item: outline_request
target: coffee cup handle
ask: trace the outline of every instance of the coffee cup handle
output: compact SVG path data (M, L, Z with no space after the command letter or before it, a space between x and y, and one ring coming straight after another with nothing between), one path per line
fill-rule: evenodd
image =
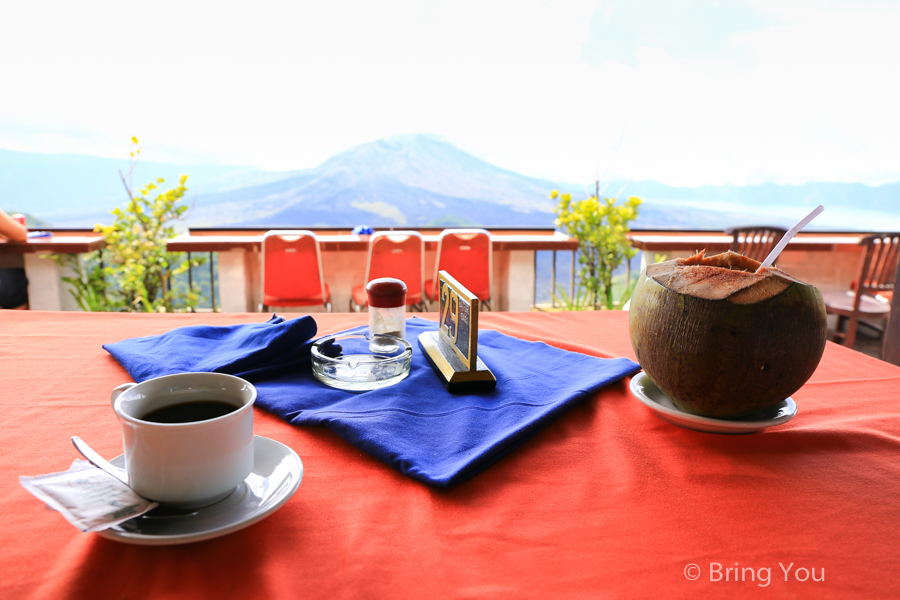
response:
M114 407L117 398L123 393L129 389L137 384L133 382L128 382L130 383L125 383L118 386L112 391L111 396L111 402Z

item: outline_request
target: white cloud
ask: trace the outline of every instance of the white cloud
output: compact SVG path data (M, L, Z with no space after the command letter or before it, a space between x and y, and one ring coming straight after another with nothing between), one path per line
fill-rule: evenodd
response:
M634 100L622 103L628 124L625 149L626 175L636 178L653 178L683 184L774 181L783 183L816 180L880 183L900 178L892 147L900 134L900 119L890 106L896 106L899 87L891 74L900 71L900 40L895 33L900 22L900 7L894 5L863 8L840 8L786 15L792 22L734 36L733 43L750 50L749 58L740 60L674 59L661 48L640 48L638 66L631 68L608 62L601 66L602 77Z
M140 136L147 160L221 161L281 169L309 167L350 146L396 133L432 132L487 160L525 174L586 183L613 164L610 175L688 184L733 182L830 180L876 182L900 179L900 169L890 152L900 132L894 74L900 70L900 5L893 3L868 6L756 3L776 24L728 37L735 54L675 57L664 48L638 48L632 66L611 60L590 64L582 58L594 9L606 13L605 3L523 2L266 2L253 4L101 2L15 5L0 14L0 148L125 156L130 135ZM614 152L624 127L622 149Z

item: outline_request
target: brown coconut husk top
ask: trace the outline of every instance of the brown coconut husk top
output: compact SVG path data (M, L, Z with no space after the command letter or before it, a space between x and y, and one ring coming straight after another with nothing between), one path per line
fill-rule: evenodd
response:
M708 300L725 300L737 304L749 304L761 301L777 295L794 283L806 284L775 267L768 267L756 272L762 263L731 251L707 257L703 250L689 258L671 260L647 266L647 275L661 285L673 291Z

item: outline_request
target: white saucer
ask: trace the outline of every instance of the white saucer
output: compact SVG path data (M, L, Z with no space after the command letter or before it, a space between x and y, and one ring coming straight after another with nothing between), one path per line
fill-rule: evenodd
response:
M291 448L271 439L254 436L254 465L251 473L229 496L212 505L192 510L170 509L162 506L140 516L98 533L102 537L132 544L151 545L165 545L180 544L216 538L247 527L264 518L279 508L294 494L301 482L303 474L303 463ZM123 468L124 460L122 454L109 462L119 468Z
M643 371L633 377L630 384L630 390L635 397L652 410L661 419L677 426L701 432L727 434L744 434L757 432L767 428L785 423L794 417L798 411L796 403L789 397L785 400L751 414L734 419L723 419L698 416L682 412Z

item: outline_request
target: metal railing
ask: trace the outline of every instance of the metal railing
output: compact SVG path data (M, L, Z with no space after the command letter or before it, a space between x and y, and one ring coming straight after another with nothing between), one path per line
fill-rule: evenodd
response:
M210 303L209 309L213 312L217 312L217 305L216 297L217 291L217 267L218 261L217 252L210 251L202 254L208 254L207 262L209 271L208 276L208 282L209 294L204 294L204 285L205 281L197 281L197 284L200 288L200 294L201 298L207 298ZM192 252L185 252L188 261L187 282L188 288L191 292L195 292L195 279L193 266L191 260L192 256ZM202 310L208 307L197 307ZM218 303L219 308L222 303Z
M531 304L534 309L546 304L548 300L551 308L559 308L556 296L557 256L558 253L571 255L571 263L569 267L569 298L573 298L575 294L575 256L578 250L539 250L534 252L534 286L531 297ZM550 272L550 281L549 286L543 281L547 268ZM546 259L549 255L550 261L549 267L543 264L542 258ZM549 292L549 298L544 295Z
M534 286L532 300L532 307L539 310L548 308L553 309L566 307L557 298L559 267L558 254L570 254L568 273L561 273L568 278L568 297L570 302L575 302L575 292L578 282L576 262L578 251L554 250L552 251L536 251L534 259ZM626 282L631 281L633 273L631 261L639 258L640 252L634 258L623 261L622 265L613 272L616 277L624 276ZM548 256L550 260L550 265L543 264ZM549 270L549 285L546 281L546 274Z

